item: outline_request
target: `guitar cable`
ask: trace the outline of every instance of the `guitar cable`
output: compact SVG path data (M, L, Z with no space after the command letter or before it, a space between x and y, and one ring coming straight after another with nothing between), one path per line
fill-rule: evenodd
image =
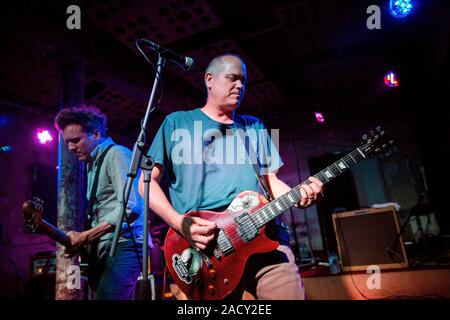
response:
M143 266L141 257L139 254L137 247L137 243L132 229L131 226L128 215L125 212L125 218L127 225L128 232L130 233L133 244L133 247L140 265L141 275L143 272ZM125 188L123 188L122 200L123 199L125 199Z

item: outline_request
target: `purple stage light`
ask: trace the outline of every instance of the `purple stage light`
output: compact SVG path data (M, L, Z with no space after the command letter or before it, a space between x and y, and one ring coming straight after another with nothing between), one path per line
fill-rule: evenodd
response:
M52 136L50 131L46 129L38 128L36 132L36 136L39 143L43 145L47 145L51 143L53 140L53 136Z
M320 123L322 123L326 120L325 119L322 113L320 112L315 112L315 116L316 120Z

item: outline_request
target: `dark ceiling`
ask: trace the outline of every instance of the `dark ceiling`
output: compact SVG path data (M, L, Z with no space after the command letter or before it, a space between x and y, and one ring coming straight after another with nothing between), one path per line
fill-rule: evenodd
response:
M177 66L170 63L164 71L163 97L153 119L160 121L167 112L201 106L204 101L203 72L210 59L218 54L228 52L239 53L246 61L250 80L242 108L243 112L257 115L270 125L290 131L300 130L313 120L313 111L324 111L328 123L339 122L346 124L364 119L401 119L411 117L411 107L421 101L415 96L424 81L432 81L441 60L448 56L448 1L417 1L415 13L405 20L394 19L388 12L387 1L344 0L260 1L228 0L217 1L187 0L136 1L128 0L46 1L21 1L2 7L2 22L3 43L1 51L1 97L55 114L60 107L62 87L61 59L72 59L86 62L84 90L86 103L97 105L109 114L109 129L133 138L139 129L139 123L145 111L154 75L153 69L135 47L136 38L147 38L194 58L197 68L192 72L184 72ZM82 30L66 29L67 7L75 2L81 7ZM366 27L367 7L374 4L381 6L381 30L370 30ZM391 89L384 86L382 77L391 68L399 72L401 84L399 88ZM156 62L155 53L146 51L152 61Z

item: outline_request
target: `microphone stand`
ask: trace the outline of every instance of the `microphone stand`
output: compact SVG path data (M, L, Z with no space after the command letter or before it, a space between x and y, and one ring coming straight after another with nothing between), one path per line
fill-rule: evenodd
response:
M310 231L308 218L306 208L303 208L304 216L304 221L306 229L308 242L311 257L310 259L310 263L307 265L314 265L317 261L314 255L313 250ZM298 159L298 152L295 140L291 140L292 143L294 148L297 171L299 182L301 182L301 176L300 167ZM299 252L300 261L301 263L301 257ZM294 234L296 230L294 228ZM297 245L299 245L298 242Z
M396 252L397 246L398 248L400 238L404 231L411 218L414 214L420 203L421 203L425 196L425 194L421 193L423 194L420 194L418 199L416 203L410 210L407 218L401 227L396 236L391 243L386 249L386 250L390 256L394 255L401 259L403 258ZM417 214L417 220L420 224L419 216Z
M151 172L154 166L154 162L152 158L146 155L145 150L145 143L146 131L152 109L153 102L165 62L165 58L158 54L157 69L153 86L144 118L141 126L141 130L133 149L132 158L129 170L127 174L128 179L124 188L124 199L122 209L117 222L110 252L111 257L115 256L120 233L124 218L126 215L126 210L133 182L137 175L137 171L141 168L144 175L144 199L143 248L142 275L138 280L136 290L136 296L137 300L155 300L155 295L154 280L152 275L152 282L150 282L148 275L148 247L149 201L150 182ZM131 225L128 223L129 230Z

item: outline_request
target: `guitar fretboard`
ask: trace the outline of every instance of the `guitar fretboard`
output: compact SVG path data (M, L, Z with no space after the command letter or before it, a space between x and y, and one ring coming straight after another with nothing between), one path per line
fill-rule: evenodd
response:
M312 183L308 180L306 180L278 198L274 200L250 216L257 228L260 228L279 215L296 204L301 200L301 196L300 189L302 185ZM318 179L324 184L329 182L361 161L366 158L359 148L356 149L313 176Z

